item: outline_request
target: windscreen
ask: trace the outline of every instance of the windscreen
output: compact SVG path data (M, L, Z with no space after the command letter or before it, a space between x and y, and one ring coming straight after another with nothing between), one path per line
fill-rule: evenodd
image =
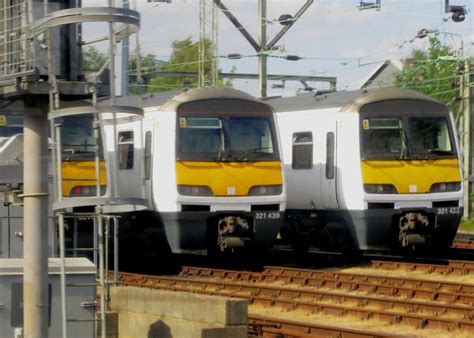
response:
M95 156L95 141L93 131L93 123L94 117L91 115L81 115L77 116L70 116L61 118L57 121L61 126L61 142L62 146L63 160L77 160L81 159L88 160L92 160ZM101 151L102 148L99 140L100 156L102 156Z
M448 158L456 156L453 133L447 116L416 116L412 115L386 116L366 116L362 117L362 154L364 158L371 159L425 159Z
M178 159L183 160L203 160L226 161L257 161L274 160L279 158L276 142L274 124L271 116L265 117L231 116L218 116L214 117L196 116L190 117L180 116L178 123Z

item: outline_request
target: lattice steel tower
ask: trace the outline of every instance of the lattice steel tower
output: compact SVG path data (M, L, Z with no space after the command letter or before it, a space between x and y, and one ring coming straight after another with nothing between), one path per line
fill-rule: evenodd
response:
M217 7L212 0L200 0L200 27L199 50L199 69L198 71L199 79L198 83L199 87L208 86L214 86L218 84L218 68L217 55L218 33L218 11Z

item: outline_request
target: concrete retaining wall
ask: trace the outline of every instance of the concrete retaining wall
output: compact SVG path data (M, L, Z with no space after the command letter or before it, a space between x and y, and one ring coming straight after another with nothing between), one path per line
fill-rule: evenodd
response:
M108 328L109 338L142 337L146 338L157 337L163 338L174 337L201 337L205 338L224 337L234 338L247 337L247 310L248 304L247 300L180 292L134 287L113 287L111 291L111 310L117 313L117 329ZM110 325L113 320L108 323Z

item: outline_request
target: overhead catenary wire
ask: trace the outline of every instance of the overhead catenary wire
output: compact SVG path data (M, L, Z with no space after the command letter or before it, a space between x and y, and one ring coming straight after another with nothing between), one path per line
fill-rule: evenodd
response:
M350 71L358 68L365 67L365 63L377 63L376 59L382 61L401 55L397 46L387 49L384 45L372 50L361 57L353 58L329 57L310 55L300 55L301 62L308 62L315 61L328 64L322 69L317 69L320 68L318 64L311 66L317 68L316 72L319 74L325 74L334 75L333 73L350 75ZM355 6L344 4L340 6L334 6L323 1L319 1L314 4L321 5L316 13L317 17L311 16L302 16L299 23L292 28L292 32L293 36L303 34L310 29L317 31L315 28L321 22L320 18L329 18L331 20L339 15L354 13L358 12ZM410 9L414 1L408 1L406 2L398 2L384 3L384 11L388 13L406 13L417 12ZM165 5L147 12L147 15L151 15L155 17L163 16L165 11L169 16L172 6ZM229 28L224 27L219 30L221 36L223 36L228 32L235 31L235 27ZM153 50L154 42L145 42L141 46L146 46L146 50ZM184 63L176 64L176 67L181 66L191 65L198 62L197 60ZM278 23L271 15L267 15L266 20L271 23ZM160 58L165 60L158 60L166 62L169 57L162 53L158 53ZM283 59L286 57L270 55L270 58L274 60ZM238 61L229 61L225 64L230 65L239 65ZM150 75L148 74L156 69L144 69L144 75ZM371 15L372 19L381 14L373 12ZM430 15L442 19L443 12L438 15ZM167 64L168 69L172 70L175 65ZM257 20L254 25L247 25L247 27L257 27ZM470 49L470 44L466 44L466 51ZM242 58L249 58L254 56L246 55ZM141 4L141 8L149 8L145 5ZM405 18L412 17L407 15L400 15ZM276 26L268 25L269 30ZM245 49L240 47L239 51ZM334 64L339 61L341 64ZM301 53L296 52L299 56Z

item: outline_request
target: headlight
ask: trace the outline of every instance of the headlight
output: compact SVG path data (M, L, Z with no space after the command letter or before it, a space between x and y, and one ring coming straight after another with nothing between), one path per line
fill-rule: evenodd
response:
M446 192L459 191L461 188L461 183L459 182L447 182L443 183L436 183L432 185L430 189L430 193Z
M183 185L178 185L178 192L180 195L189 196L214 196L213 192L212 191L209 187L205 186L201 186Z
M281 195L282 191L282 185L264 185L260 186L255 186L251 188L249 192L249 196L262 196L277 195Z
M364 184L364 190L366 193L373 194L397 194L398 192L396 188L391 184Z
M90 197L97 196L97 191L96 186L76 186L71 189L70 193L70 197ZM101 196L105 194L106 190L106 186L105 185L101 185L100 190L100 194Z

